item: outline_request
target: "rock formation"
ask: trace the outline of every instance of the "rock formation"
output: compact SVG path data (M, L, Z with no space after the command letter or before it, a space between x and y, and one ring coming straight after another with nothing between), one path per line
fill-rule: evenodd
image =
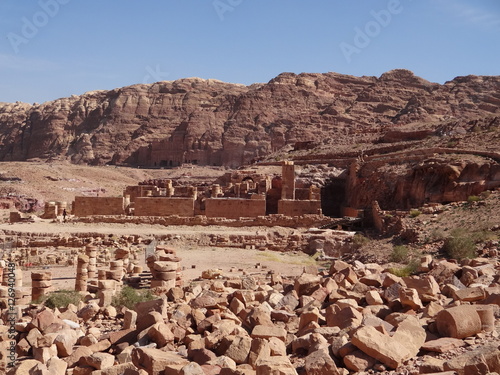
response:
M335 73L315 74L283 73L267 83L247 86L193 78L136 85L108 91L96 91L39 104L0 103L0 161L40 159L47 160L68 160L74 163L104 164L108 163L140 165L174 166L186 162L209 165L239 166L296 142L310 141L333 146L353 143L353 139L363 140L372 135L396 130L399 126L415 122L439 124L443 120L485 117L500 114L500 76L474 76L458 77L442 85L429 82L406 70L393 70L378 77L355 77Z
M196 280L183 287L176 286L160 298L137 303L133 310L98 305L88 294L88 302L53 310L37 305L24 306L15 324L17 362L12 369L4 358L0 358L0 369L9 375L34 374L91 374L96 375L139 374L245 374L249 375L280 374L322 374L345 375L356 373L424 374L429 373L484 374L500 372L500 351L498 347L499 276L497 258L479 258L463 260L460 264L427 256L422 259L427 271L414 276L398 277L377 264L335 260L322 272L310 267L297 277L255 275L226 276L222 273ZM8 354L10 341L2 340L0 346ZM0 326L7 333L8 326Z

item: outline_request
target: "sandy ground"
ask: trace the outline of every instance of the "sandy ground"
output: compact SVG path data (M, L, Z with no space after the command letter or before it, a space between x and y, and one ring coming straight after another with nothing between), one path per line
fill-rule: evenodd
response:
M194 246L179 240L169 242L168 245L177 249L178 256L182 258L183 278L186 282L200 277L203 270L212 269L221 269L226 276L239 276L245 274L259 274L264 275L272 271L285 276L295 276L300 274L305 266L315 263L313 259L304 253L284 253L229 247ZM248 235L263 234L267 231L293 232L297 230L286 228L276 227L272 228L258 227L230 228L218 226L205 227L197 226L192 227L186 226L159 226L128 224L96 224L74 223L51 223L47 221L31 223L0 224L0 230L31 234L35 233L48 235L65 234L99 233L105 235L139 235L145 238L155 235L175 234L192 237L203 234ZM51 266L45 270L52 270L54 287L58 289L73 289L76 266L67 267L57 266ZM40 270L44 268L38 267L23 271L23 285L28 287L31 283L30 274L32 270ZM147 270L144 257L140 257L140 264Z
M265 275L272 271L287 276L301 275L304 266L312 264L311 258L304 254L284 254L266 251L229 248L217 248L201 247L199 248L179 248L177 254L182 258L181 265L183 269L182 276L185 283L200 277L203 270L212 269L219 269L223 271L223 275L230 277L244 275ZM67 267L53 266L48 268L36 267L23 271L23 286L30 287L31 283L30 277L31 271L48 270L52 272L53 278L53 285L55 289L67 289L74 290L76 266ZM146 271L147 268L142 260L142 263Z

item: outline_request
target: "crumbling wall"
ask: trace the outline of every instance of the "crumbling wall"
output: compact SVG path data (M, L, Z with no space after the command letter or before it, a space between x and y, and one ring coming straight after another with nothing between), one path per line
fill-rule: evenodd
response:
M73 213L76 217L80 217L96 215L124 215L124 197L75 197L75 200L73 204Z
M278 213L287 216L298 216L308 214L316 214L320 213L321 209L321 201L317 200L280 200L278 203Z
M223 198L218 198L216 199L207 199L205 202L205 215L208 217L219 217L231 219L237 219L240 217L251 217L264 216L266 213L266 199L245 199Z
M190 217L194 216L194 198L178 198L156 197L139 197L135 199L134 212L134 216L166 216L175 215L185 217Z

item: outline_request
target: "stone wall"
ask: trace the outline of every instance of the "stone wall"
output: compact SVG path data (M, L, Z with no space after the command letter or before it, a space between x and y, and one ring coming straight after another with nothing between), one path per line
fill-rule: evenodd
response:
M298 216L308 214L319 214L321 210L321 201L317 200L280 200L278 203L278 213L287 216Z
M73 205L73 214L77 217L81 217L95 215L124 215L124 197L80 197L76 196Z
M207 199L205 202L205 215L208 217L220 217L230 219L237 219L240 217L251 217L264 216L266 213L266 199L245 199L223 198L218 198L216 199Z
M155 197L145 197L141 198L137 197L135 201L134 210L134 216L166 216L175 215L185 217L190 217L194 216L194 198L171 198L163 197L159 198Z

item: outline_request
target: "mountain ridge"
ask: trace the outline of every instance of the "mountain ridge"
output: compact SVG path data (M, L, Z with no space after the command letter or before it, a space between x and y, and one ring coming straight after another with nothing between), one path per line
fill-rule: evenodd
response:
M358 77L336 73L282 73L268 82L249 85L226 83L215 79L185 78L173 81L162 81L151 84L138 84L110 90L98 90L34 105L23 103L0 103L0 161L50 160L92 165L121 164L148 166L173 166L188 162L195 162L201 165L218 165L236 167L264 157L297 142L309 141L333 147L351 143L369 141L388 131L412 124L427 124L431 128L450 120L467 120L500 114L500 76L460 76L443 84L430 82L403 68L384 73L380 77L368 76ZM154 140L165 140L154 149L151 145Z

